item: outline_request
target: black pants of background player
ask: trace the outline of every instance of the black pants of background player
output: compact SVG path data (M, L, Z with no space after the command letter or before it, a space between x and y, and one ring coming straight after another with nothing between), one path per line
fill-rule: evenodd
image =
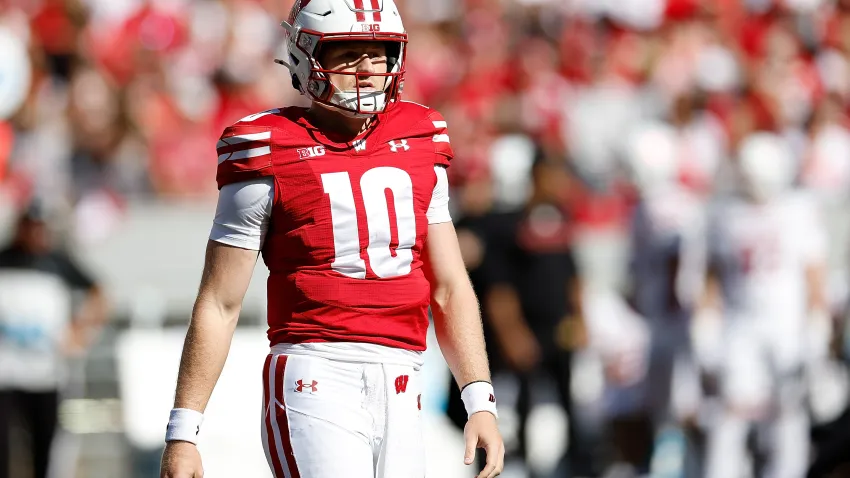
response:
M566 457L571 475L586 476L596 476L599 472L599 464L594 446L581 432L579 427L575 425L570 385L571 379L571 354L567 352L558 352L551 355L540 364L532 374L518 374L520 388L516 406L519 422L518 435L519 445L518 456L527 457L526 429L528 418L533 406L533 390L536 384L535 378L543 374L548 375L555 383L561 403L570 418L569 435L569 446ZM450 390L447 413L451 420L462 430L467 420L466 412L457 386L453 385ZM477 453L477 458L481 467L485 464L483 453Z
M58 421L58 393L54 391L41 393L0 390L0 478L21 478L13 473L11 469L12 461L11 451L12 447L12 432L13 426L22 428L24 432L23 436L31 441L27 444L15 443L15 449L29 450L34 474L34 478L46 478L48 470L51 448ZM16 458L15 462L21 461Z
M845 478L850 476L850 407L840 417L831 423L814 428L812 437L816 447L816 457L807 474L807 478Z

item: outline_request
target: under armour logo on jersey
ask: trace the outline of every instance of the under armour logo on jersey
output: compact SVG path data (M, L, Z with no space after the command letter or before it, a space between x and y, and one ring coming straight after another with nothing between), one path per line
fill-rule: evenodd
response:
M310 384L305 384L303 380L297 380L295 391L300 393L305 391L305 387L307 389L306 391L310 393L316 393L317 389L318 381L312 380Z
M397 394L404 393L406 392L409 379L409 375L401 375L395 378L395 389Z
M398 152L401 148L404 151L408 151L410 148L406 139L401 139L403 140L397 141L393 140L388 143L390 147L392 152Z
M301 159L305 159L323 156L327 153L323 146L313 146L315 147L301 148L297 150L298 154Z
M359 139L361 140L356 140L352 142L354 149L358 152L366 150L367 144L365 139Z

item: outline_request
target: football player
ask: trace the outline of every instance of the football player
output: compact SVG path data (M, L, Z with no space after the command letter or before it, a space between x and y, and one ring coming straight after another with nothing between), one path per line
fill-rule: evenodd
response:
M699 197L680 181L685 161L679 154L677 130L668 123L647 121L629 136L627 158L639 198L632 214L629 269L631 303L638 314L644 318L650 337L648 348L646 377L636 386L617 391L623 403L627 405L629 393L637 396L630 405L637 408L624 416L627 420L615 420L613 426L634 425L634 415L646 414L648 427L640 431L656 435L659 445L669 437L674 429L676 437L690 435L690 427L686 426L697 410L697 374L692 365L689 328L694 286L700 284L701 264L688 245L698 241L703 222L704 206ZM653 451L656 463L663 460L664 446L655 446ZM679 462L690 461L690 457L680 457Z
M404 79L407 36L394 0L298 0L285 26L289 58L277 61L289 68L294 86L313 103L309 108L286 107L248 116L226 129L217 143L219 202L207 249L205 267L183 351L174 406L168 425L161 477L186 478L203 476L201 459L195 445L204 410L225 361L242 302L259 252L268 268L268 337L272 346L262 373L264 388L262 435L267 458L275 478L325 478L424 477L425 470L420 411L422 352L426 346L429 304L442 352L462 392L467 411L465 464L473 463L476 447L486 450L486 464L479 478L498 476L503 468L503 443L497 427L495 401L485 350L477 300L469 283L449 213L446 169L453 156L445 119L435 110L399 99Z
M701 321L723 319L723 349L720 373L720 390L724 407L718 420L714 420L709 438L706 477L740 476L745 473L747 436L753 423L769 425L768 461L762 477L804 477L808 460L809 426L805 402L803 374L811 364L818 364L827 355L830 329L823 280L825 267L826 237L824 227L818 218L817 204L802 191L791 189L797 168L791 149L783 138L771 133L756 133L745 139L740 148L738 165L744 194L722 203L713 211L708 238L710 276L703 308L694 320Z

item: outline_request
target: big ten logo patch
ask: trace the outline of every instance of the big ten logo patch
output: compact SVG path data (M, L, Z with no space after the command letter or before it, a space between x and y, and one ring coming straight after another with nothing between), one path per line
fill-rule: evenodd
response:
M380 32L380 24L363 24L361 25L362 29L362 32Z
M401 375L395 378L395 389L397 394L404 393L406 392L409 379L409 375Z
M302 148L298 149L297 151L301 159L306 159L318 157L326 155L326 149L322 146L312 146L314 147Z

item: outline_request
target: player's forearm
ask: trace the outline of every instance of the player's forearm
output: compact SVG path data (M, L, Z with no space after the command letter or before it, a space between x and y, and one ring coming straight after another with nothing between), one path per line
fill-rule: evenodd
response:
M808 305L810 311L822 312L828 310L828 302L826 294L826 268L821 264L815 264L806 268L806 278L808 297Z
M432 301L432 311L434 318L436 336L445 359L456 381L460 387L475 381L491 381L478 302L467 278L459 285L436 291Z
M713 274L709 274L705 279L704 287L697 301L697 310L722 310L723 306L723 300L721 286L717 277Z
M106 296L100 288L95 286L88 291L84 300L73 320L71 326L77 333L81 341L81 345L87 348L93 344L108 318L108 306Z
M85 299L74 321L86 327L95 329L100 327L106 322L108 315L108 309L107 300L105 295L100 287L95 286L87 291Z
M184 345L180 366L174 408L185 408L203 412L206 407L215 385L220 375L227 357L240 310L225 308L213 302L198 298L196 302Z
M505 284L496 284L490 288L489 293L483 294L482 298L489 322L488 323L495 329L499 331L508 331L527 326L524 319L518 295L513 287Z

